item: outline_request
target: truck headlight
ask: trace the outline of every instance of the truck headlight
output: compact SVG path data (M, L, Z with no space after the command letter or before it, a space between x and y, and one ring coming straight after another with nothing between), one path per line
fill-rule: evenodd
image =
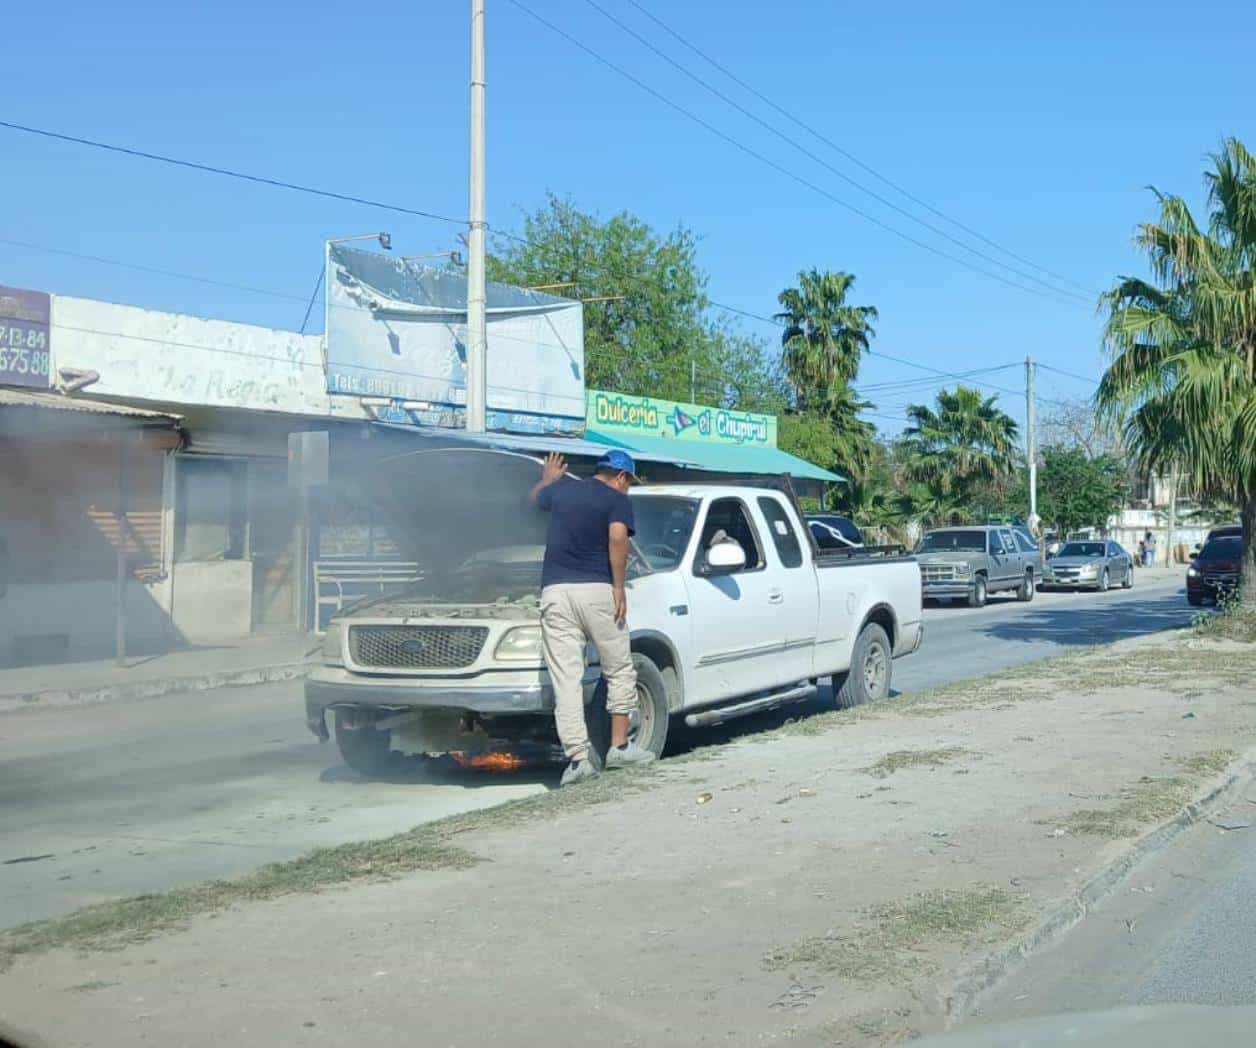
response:
M1192 566L1188 567L1187 576L1191 578L1199 577L1200 573L1196 567Z
M322 660L325 664L342 665L343 661L342 646L342 623L338 621L331 621L328 626L322 641L321 652Z
M529 625L514 628L505 633L495 649L495 658L505 661L536 661L542 658L541 627Z
M968 578L971 574L971 566L965 563L955 565L955 574L957 578Z

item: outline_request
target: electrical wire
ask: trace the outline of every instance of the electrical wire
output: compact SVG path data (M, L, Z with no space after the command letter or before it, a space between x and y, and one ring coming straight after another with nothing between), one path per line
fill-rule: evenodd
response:
M883 205L962 249L992 264L1042 286L1052 292L1090 302L1095 296L1061 288L969 245L962 240L916 215L854 179L800 142L761 117L667 54L610 12L595 0L585 0L585 3L658 57L738 112L850 185L871 197Z
M636 0L626 1L680 43L740 87L806 132L905 198L991 247L1022 263L1065 283L1070 284L1089 295L1095 294L1083 285L1016 253L916 196L872 167L738 76L728 68L692 42Z
M708 121L682 106L563 29L534 11L520 0L509 0L510 3L550 30L673 110L700 126L723 141L782 175L888 232L931 253L1007 285L1048 300L1071 305L1081 308L1083 303L1011 280L901 231L839 197L716 127Z
M408 215L464 226L468 225L466 220L427 211L343 193L303 185L265 176L261 176L217 166L168 156L156 153L66 134L0 119L1 127L51 139L158 162L169 165L232 178L335 200L363 205Z

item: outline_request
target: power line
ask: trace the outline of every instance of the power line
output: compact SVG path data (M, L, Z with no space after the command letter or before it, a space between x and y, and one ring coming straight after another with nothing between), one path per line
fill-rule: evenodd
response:
M742 79L725 66L706 53L636 0L627 0L630 4L680 43L712 66L737 85L845 158L909 200L979 240L1020 262L1079 289L1091 296L1095 293L1083 285L1036 263L1018 254L924 201L890 179L808 124Z
M1035 361L1035 366L1042 369L1067 377L1072 378L1092 386L1097 384L1097 380L1092 377L1088 377L1047 364Z
M340 201L359 204L399 213L462 226L467 226L466 220L436 213L329 190L325 190L286 181L117 145L7 121L0 119L0 126L30 134L184 168Z
M962 249L990 263L1040 285L1055 293L1089 301L1091 297L1057 287L1042 279L975 248L949 233L928 222L852 178L796 139L785 133L674 59L603 7L595 0L584 0L587 4L658 57L737 111L852 186L894 211Z
M1080 307L1081 303L1070 299L1052 298L1050 293L1017 282L979 266L901 231L831 193L822 187L785 167L716 127L708 121L677 103L530 8L519 0L508 0L512 4L544 26L662 103L700 126L733 147L790 179L890 233L931 253L1012 287L1042 297Z

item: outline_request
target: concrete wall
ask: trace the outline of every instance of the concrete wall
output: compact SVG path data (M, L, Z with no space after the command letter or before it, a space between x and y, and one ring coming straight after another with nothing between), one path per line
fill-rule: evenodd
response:
M172 575L172 620L177 631L190 642L200 643L236 639L248 636L252 629L254 566L251 560L224 560L208 562L180 562L175 564Z
M99 371L100 380L84 391L90 395L172 404L187 404L318 415L332 413L324 379L321 337L65 296L54 296L52 308L53 366Z
M0 665L7 664L26 637L64 634L68 639L68 657L72 659L105 657L115 652L116 584L110 580L33 583L11 583L0 600ZM167 580L146 584L133 579L128 583L125 606L128 649L135 653L164 650L181 643L182 639L165 610Z

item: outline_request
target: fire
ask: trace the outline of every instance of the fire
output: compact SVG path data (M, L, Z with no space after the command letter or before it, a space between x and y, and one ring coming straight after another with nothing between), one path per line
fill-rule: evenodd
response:
M480 754L470 755L462 753L452 753L451 757L462 767L495 772L504 772L517 770L525 766L526 762L524 758L513 752L499 750Z

